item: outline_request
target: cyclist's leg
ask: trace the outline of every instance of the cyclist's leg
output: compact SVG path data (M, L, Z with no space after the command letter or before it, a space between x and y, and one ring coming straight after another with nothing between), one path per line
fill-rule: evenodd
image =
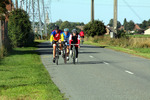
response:
M72 50L73 46L71 44L70 51L70 55L72 58Z
M75 47L76 53L76 58L78 58L78 47Z
M83 43L84 41L84 35L83 37Z
M55 58L56 50L56 44L53 44L53 58Z
M75 47L76 53L76 57L75 61L78 62L78 47Z

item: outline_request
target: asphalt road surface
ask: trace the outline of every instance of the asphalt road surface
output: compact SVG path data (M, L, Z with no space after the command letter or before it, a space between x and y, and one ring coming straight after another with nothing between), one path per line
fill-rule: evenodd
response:
M65 93L65 96L71 100L150 100L150 60L143 58L124 53L100 47L85 45L81 46L79 50L79 60L78 64L74 65L72 59L68 60L67 64L65 64L61 56L59 60L59 66L52 62L52 46L48 43L50 42L44 42L46 43L41 43L38 50L41 54L41 58L43 63L48 71L51 77L54 82L58 87L62 93Z

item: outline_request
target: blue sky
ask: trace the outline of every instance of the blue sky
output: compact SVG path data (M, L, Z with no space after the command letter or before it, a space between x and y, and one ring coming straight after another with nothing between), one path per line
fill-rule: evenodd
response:
M46 7L49 7L48 12L50 12L50 7L51 9L51 14L49 14L49 18L50 17L52 22L55 22L60 19L64 21L77 22L84 22L85 24L89 22L91 18L91 0L48 0L44 0L45 2ZM140 23L144 20L146 20L150 19L150 13L149 15L150 9L150 0L118 0L118 22L119 20L122 24L125 17L128 21L131 20L132 20L136 23ZM113 19L113 1L115 0L94 0L95 8L95 19L103 21L106 26L109 22L112 17ZM51 1L51 5L50 2Z
M91 17L91 0L52 0L51 11L52 15L50 16L53 22L57 21L58 19L62 19L63 21L67 20L73 22L82 22L87 23L90 21ZM136 23L140 23L144 20L146 20L150 19L150 13L149 15L150 9L150 0L118 0L118 19L122 24L125 17L128 21L131 20L132 20ZM115 0L95 0L95 19L98 19L102 21L106 24L108 24L111 18L113 18L113 1Z

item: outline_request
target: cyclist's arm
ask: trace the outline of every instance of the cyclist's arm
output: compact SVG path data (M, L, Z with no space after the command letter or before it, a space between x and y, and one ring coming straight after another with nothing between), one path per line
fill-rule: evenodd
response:
M80 35L78 35L78 43L80 46Z
M61 41L64 41L64 36L62 32L61 37Z
M69 38L69 43L71 46L72 39L72 35L70 35Z
M50 42L51 44L54 38L53 34L54 34L52 31L50 38Z

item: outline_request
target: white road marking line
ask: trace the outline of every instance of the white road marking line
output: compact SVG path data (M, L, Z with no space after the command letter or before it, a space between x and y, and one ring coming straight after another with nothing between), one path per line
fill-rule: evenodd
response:
M94 57L90 55L89 57L94 58Z
M84 51L79 51L82 52Z
M110 63L104 62L103 63L108 65Z
M129 73L129 74L133 75L134 73L127 70L125 72Z

